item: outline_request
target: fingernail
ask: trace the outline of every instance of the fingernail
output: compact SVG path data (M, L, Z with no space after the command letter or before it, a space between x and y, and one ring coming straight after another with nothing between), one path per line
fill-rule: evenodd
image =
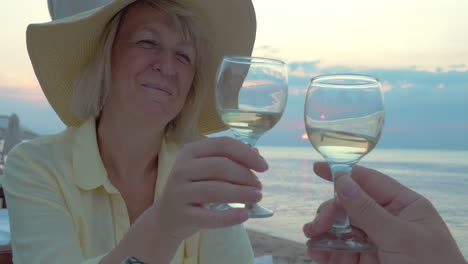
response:
M320 217L320 213L316 213L316 215L312 223L313 223L317 222Z
M261 156L259 155L258 161L263 168L268 169L268 164L265 159Z
M360 189L359 188L358 186L350 176L343 176L338 179L337 186L337 192L346 198L348 198L352 197L358 193L356 192Z
M262 190L262 186L261 182L257 179L256 179L255 183L257 187L261 190Z
M305 230L310 230L318 221L320 216L318 212L312 222L307 223L305 227L307 229Z
M250 194L250 198L253 200L257 201L261 200L262 196L262 192L258 190L255 189L251 191Z
M242 222L247 220L249 218L248 214L246 210L242 210L239 214L238 217L239 215L239 220Z
M309 223L309 228L312 228L318 221L320 217L321 216L317 213L315 217L312 222Z

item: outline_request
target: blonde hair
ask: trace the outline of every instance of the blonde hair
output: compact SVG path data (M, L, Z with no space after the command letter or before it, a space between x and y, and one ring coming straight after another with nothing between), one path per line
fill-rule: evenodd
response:
M166 127L166 135L180 141L189 141L198 137L198 128L197 123L201 108L201 104L205 95L205 77L202 69L204 64L203 57L207 49L207 34L203 30L199 18L185 7L173 0L138 0L123 9L112 18L103 30L95 55L91 60L81 75L77 80L73 91L73 95L71 103L71 111L78 119L85 120L92 117L98 118L104 105L111 85L111 57L113 44L120 27L123 23L129 9L135 4L142 3L162 11L170 16L175 24L183 39L192 41L196 50L195 67L195 76L183 107L181 111Z

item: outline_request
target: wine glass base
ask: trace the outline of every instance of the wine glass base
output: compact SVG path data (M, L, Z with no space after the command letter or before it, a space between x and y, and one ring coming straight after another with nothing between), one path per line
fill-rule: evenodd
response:
M228 204L210 204L208 208L211 210L223 211L235 208L246 208L249 216L249 218L267 218L273 216L274 212L257 204L248 204L246 205L238 203L232 203Z
M273 216L274 212L271 210L263 207L257 204L249 204L244 207L248 209L248 212L249 218L267 218Z
M366 240L360 238L354 237L350 234L344 234L338 235L331 233L327 233L321 236L315 237L307 241L307 247L316 249L324 251L343 252L355 253L360 252L374 252L378 249L374 244Z

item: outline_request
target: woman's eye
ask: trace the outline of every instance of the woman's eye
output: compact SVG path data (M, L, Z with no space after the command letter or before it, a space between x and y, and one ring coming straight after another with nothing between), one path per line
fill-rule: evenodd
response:
M191 63L191 60L189 56L183 53L177 53L177 57L178 56L182 59L184 63L189 64Z
M156 46L158 44L155 41L151 40L141 40L136 43L138 44L145 48L152 48Z

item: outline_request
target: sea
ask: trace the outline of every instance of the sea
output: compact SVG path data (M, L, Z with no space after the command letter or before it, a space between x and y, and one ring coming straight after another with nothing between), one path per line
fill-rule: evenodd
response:
M468 258L468 151L430 150L388 149L375 149L360 161L358 165L376 169L395 179L406 186L428 198L436 208L446 223L465 257ZM319 205L323 202L333 197L333 184L316 176L313 170L313 162L325 160L311 147L280 147L258 146L260 153L265 157L269 164L269 171L258 174L263 186L263 199L259 204L272 210L276 213L271 218L250 219L244 224L246 227L272 235L303 243L307 240L302 231L304 223L312 221Z

